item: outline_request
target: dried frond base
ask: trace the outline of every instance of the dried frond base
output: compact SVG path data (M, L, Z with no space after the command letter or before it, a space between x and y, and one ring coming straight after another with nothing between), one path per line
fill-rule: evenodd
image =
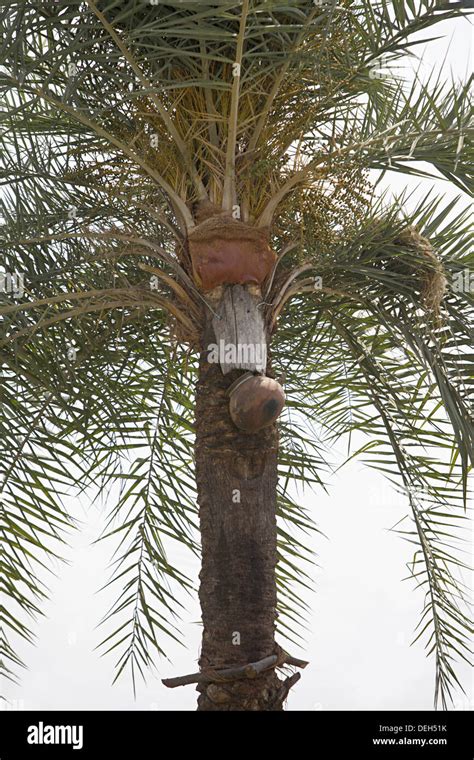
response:
M419 266L413 272L420 277L421 289L421 298L423 307L435 316L439 316L441 304L446 293L447 281L442 263L437 256L429 240L421 235L416 228L410 227L401 232L394 243L410 249L426 260L426 267L421 260Z
M169 324L170 334L172 341L178 344L188 346L190 350L198 352L200 349L200 332L198 328L192 331L190 330L177 319L170 314Z

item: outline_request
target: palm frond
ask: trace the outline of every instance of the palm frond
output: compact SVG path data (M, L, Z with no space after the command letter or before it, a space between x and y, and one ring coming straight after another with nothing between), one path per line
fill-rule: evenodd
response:
M303 411L310 422L317 422L323 440L333 442L342 436L367 439L349 457L360 456L406 495L412 515L401 522L400 533L416 546L409 573L425 596L419 635L427 639L427 652L436 658L436 701L446 708L454 687L458 687L454 658L469 660L472 627L469 594L463 575L467 569L463 523L467 518L468 474L474 460L472 388L474 373L472 354L473 294L455 288L455 272L472 270L470 215L466 207L456 213L454 202L443 206L441 198L429 197L409 216L400 214L401 203L383 211L380 202L352 239L314 257L311 271L322 274L322 289L300 285L279 316L275 359L291 350L293 325L297 323L300 339L297 368L290 361L287 372L295 368L307 402ZM447 293L440 318L433 319L422 300L423 279L419 275L420 261L411 249L396 243L407 224L429 235L446 274ZM311 254L312 237L305 242Z

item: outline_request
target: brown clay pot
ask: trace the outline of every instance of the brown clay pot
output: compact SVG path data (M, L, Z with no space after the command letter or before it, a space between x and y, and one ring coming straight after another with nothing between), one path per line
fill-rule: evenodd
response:
M285 403L285 394L283 388L276 380L264 376L247 373L234 382L227 393L230 397L229 407L230 415L237 428L248 433L255 433L274 422L280 414Z
M250 283L261 284L273 268L276 258L268 243L268 232L245 224L239 221L224 217L213 217L199 224L188 235L188 245L192 263L194 280L203 291L207 292L221 285L228 284L246 284Z

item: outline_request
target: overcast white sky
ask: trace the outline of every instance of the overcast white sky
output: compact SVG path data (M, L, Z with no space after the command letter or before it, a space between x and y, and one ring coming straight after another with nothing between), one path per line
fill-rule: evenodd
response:
M389 529L407 512L407 506L388 486L381 476L354 462L331 479L330 496L307 494L304 500L327 539L317 536L313 539L319 567L315 568L315 593L307 596L312 609L306 647L291 652L311 662L291 692L287 706L289 710L432 709L435 663L426 659L422 645L409 646L421 612L422 598L409 582L401 582L413 550ZM112 686L114 658L110 656L101 659L94 649L101 637L95 627L108 605L107 594L95 594L108 576L109 544L91 546L103 527L105 510L95 505L91 510L85 498L70 505L84 523L83 531L74 536L67 554L70 566L58 565L58 577L51 585L52 597L45 607L47 615L36 627L38 639L37 647L20 647L29 667L19 685L6 687L13 709L165 709L195 710L196 693L191 686L170 690L161 685L160 678L196 671L201 631L197 600L188 600L188 611L180 627L187 647L169 646L170 661L157 661L157 673L151 673L146 685L139 684L135 700L128 676ZM472 31L467 19L439 26L446 38L430 44L423 57L422 73L426 76L447 57L443 70L449 79L451 70L462 79L472 68ZM385 179L385 185L395 192L420 184L417 196L423 196L434 183L395 176ZM466 667L463 678L469 696L457 696L456 709L473 709L473 684ZM179 565L197 580L198 565L184 552ZM439 182L436 189L449 190L444 182Z

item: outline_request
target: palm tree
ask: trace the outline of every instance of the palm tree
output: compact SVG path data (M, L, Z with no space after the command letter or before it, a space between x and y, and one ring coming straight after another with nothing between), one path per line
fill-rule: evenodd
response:
M431 193L410 212L405 193L394 201L378 193L372 177L388 170L414 176L443 177L463 193L473 187L469 87L436 74L409 87L397 74L397 63L441 21L461 15L465 4L417 0L86 0L12 1L2 7L2 218L1 341L3 581L8 600L2 625L2 672L14 680L22 663L14 641L34 639L31 620L41 614L49 570L74 522L61 497L93 486L110 504L106 536L116 542L111 579L118 600L104 615L103 650L118 656L117 674L145 675L170 638L180 638L178 589L194 587L172 559L177 543L202 556L199 596L204 624L198 674L166 680L168 686L197 683L199 710L280 710L304 663L285 651L300 637L304 608L300 587L310 584L312 558L305 539L315 528L311 514L295 500L293 485L324 487L327 447L347 435L363 443L351 452L382 472L406 494L410 517L398 527L414 548L408 574L420 592L422 611L418 632L436 666L436 703L446 706L459 683L454 663L469 656L469 627L462 546L474 428L471 411L473 306L468 211ZM287 405L277 421L283 386Z

